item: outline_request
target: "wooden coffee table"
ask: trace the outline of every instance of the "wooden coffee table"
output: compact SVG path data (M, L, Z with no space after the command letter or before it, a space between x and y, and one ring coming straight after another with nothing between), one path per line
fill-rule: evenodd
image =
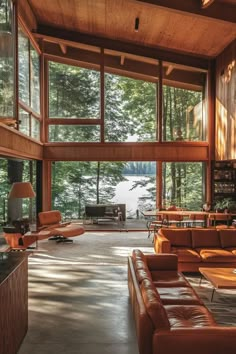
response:
M214 293L216 289L236 289L236 269L234 268L205 268L201 267L200 266L199 271L203 277L204 276L212 285L213 287L212 297L211 295L211 302L213 299ZM201 284L202 277L201 276L200 283Z

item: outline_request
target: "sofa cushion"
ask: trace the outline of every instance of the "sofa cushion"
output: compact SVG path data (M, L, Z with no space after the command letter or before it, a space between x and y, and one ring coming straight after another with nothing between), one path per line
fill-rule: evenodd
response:
M203 262L218 262L225 263L232 262L236 262L236 255L229 251L221 249L199 249L199 253L201 257Z
M190 286L186 279L185 278L182 274L175 271L155 271L151 272L152 279L154 286L159 287L163 286L166 287L173 287L182 286L180 287L186 286Z
M132 256L133 260L141 260L145 261L145 256L142 251L138 249L134 249L132 252Z
M155 287L151 281L147 279L144 279L140 287L143 300L147 311L149 316L150 317L155 328L164 330L170 328L169 322L164 308L162 304L159 296Z
M193 262L191 263L197 262L201 262L201 258L200 256L195 250L187 248L181 248L173 247L172 250L172 252L178 256L178 262Z
M152 254L148 255L146 255L146 260L148 267L150 271L161 270L168 270L177 271L178 267L178 259L176 255L167 253L169 254L164 253L166 254L158 254L158 257Z
M145 259L145 255L139 250L133 250L132 255L134 267L137 279L140 284L144 279L146 279L147 278L151 280L152 278Z
M174 229L168 228L162 229L160 229L158 233L162 234L163 235L170 241L171 245L172 246L187 247L191 247L192 243L191 242L191 234L190 230L186 229L178 228Z
M219 235L218 231L214 229L196 229L192 230L192 244L193 248L203 248L201 247L208 248L206 247L215 248L219 248L221 247Z
M211 314L205 306L197 305L164 305L168 317L171 328L197 328L202 327L215 326L216 324Z
M221 229L223 230L219 230L220 240L222 248L236 247L236 229Z
M171 304L179 304L188 305L186 304L194 305L198 305L203 304L200 299L195 293L193 289L190 287L185 287L187 286L183 287L172 287L171 289L168 287L158 287L157 290L161 299L161 300L164 305Z

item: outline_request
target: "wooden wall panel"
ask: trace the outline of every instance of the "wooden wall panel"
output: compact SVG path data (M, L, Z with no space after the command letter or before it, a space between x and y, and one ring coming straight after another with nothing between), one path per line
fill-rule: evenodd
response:
M236 118L236 40L217 58L216 65L216 127L215 160L229 160L236 159L236 126L235 122Z
M42 160L43 156L43 144L34 140L15 130L6 126L6 125L0 123L0 138L1 136L0 145L0 156L11 156L16 157Z
M92 161L157 161L155 160L164 161L207 161L209 156L208 147L208 143L196 143L182 142L180 143L123 143L85 144L65 144L61 143L45 144L44 149L44 159L49 160L53 160L60 161L58 160Z
M11 254L8 260L4 262L2 273L5 271L8 276L6 276L3 282L1 273L0 295L1 299L0 308L1 313L0 320L0 328L1 332L0 343L0 354L16 354L27 332L28 326L28 260L26 255L19 264L10 272L7 268L12 266L7 264L11 262ZM14 264L16 263L13 259Z

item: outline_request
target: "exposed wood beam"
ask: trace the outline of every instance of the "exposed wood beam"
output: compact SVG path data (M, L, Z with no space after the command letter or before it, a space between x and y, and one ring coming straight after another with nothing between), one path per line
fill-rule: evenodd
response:
M183 1L177 0L136 0L136 2L139 2L157 6L158 7L167 8L170 10L181 12L189 13L193 14L197 16L207 17L216 20L224 21L234 23L236 24L236 4L228 3L224 3L224 4L212 1L212 4L206 8L202 9L200 1L192 0Z
M177 143L108 143L48 143L44 145L44 160L61 161L157 161L155 160L164 161L208 161L208 143L179 142Z
M24 134L1 123L0 124L0 133L1 139L0 154L3 156L11 156L15 157L32 159L43 160L43 144L29 137Z
M123 75L134 78L154 82L158 82L157 72L158 74L158 65L134 60L126 58L123 65L121 65L119 53L117 56L105 54L104 57L104 62L106 71L114 74ZM92 68L96 70L100 69L101 58L99 53L89 52L81 49L68 47L67 53L62 59L60 55L60 50L56 44L48 43L45 42L45 57L50 60L56 60L63 63L67 62L76 65L81 65L84 67ZM165 73L163 75L164 83L173 85L173 86L197 90L201 90L204 82L202 75L202 72L184 70L184 67L175 67L169 74Z
M54 39L57 44L60 39L73 43L81 43L91 45L97 47L105 48L127 53L138 55L145 57L157 59L180 64L199 68L208 70L208 61L210 58L197 57L189 54L165 50L161 49L157 47L148 47L134 44L127 42L123 42L95 36L84 34L74 31L65 31L65 29L46 26L41 25L35 33L35 37L45 39L50 38L50 40Z

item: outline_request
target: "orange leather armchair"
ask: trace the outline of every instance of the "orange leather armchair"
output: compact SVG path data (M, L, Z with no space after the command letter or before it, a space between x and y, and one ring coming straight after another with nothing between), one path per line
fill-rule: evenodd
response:
M39 226L38 227L39 230L49 231L50 233L50 238L48 239L56 239L57 242L74 242L71 240L67 238L71 237L78 236L84 233L85 231L83 227L79 225L75 224L73 224L70 222L63 222L61 212L58 210L52 210L50 211L40 212L38 215Z

